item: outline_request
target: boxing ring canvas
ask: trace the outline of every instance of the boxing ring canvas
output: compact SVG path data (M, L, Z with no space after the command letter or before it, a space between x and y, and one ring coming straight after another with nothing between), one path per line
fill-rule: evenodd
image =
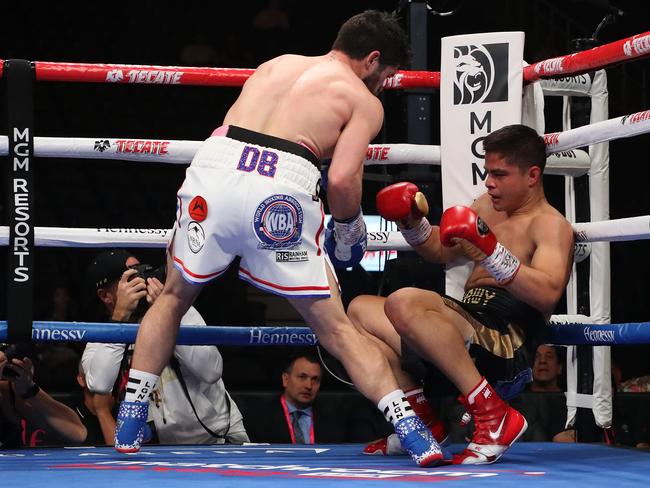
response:
M276 483L284 487L354 486L358 487L425 486L435 483L439 486L497 486L501 488L527 486L543 487L548 486L604 487L615 484L617 488L647 486L650 453L600 445L552 443L520 443L514 445L498 464L478 466L441 466L433 468L416 468L407 456L394 457L363 455L361 445L291 445L147 446L137 454L128 455L118 454L111 447L51 448L0 451L0 470L4 486L41 487L45 483L55 488L135 486L177 487L182 486L203 487L269 487ZM451 451L460 451L464 446L452 445Z

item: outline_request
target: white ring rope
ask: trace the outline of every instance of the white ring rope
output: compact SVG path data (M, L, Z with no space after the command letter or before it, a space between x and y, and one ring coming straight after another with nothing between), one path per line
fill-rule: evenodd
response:
M200 146L202 141L153 140L139 139L34 137L34 151L36 157L55 158L68 157L90 159L111 159L135 161L150 161L177 164L188 164ZM647 110L561 132L546 134L544 138L547 145L547 154L559 154L548 159L548 173L575 176L586 173L589 168L589 156L572 149L605 141L634 136L650 131L650 110ZM390 145L372 145L368 147L365 164L440 164L440 146L405 144L392 144ZM0 156L8 154L8 136L0 136Z
M140 162L152 162L188 165L203 142L201 141L136 139L34 137L34 152L36 157L53 158L106 159ZM440 146L432 145L400 144L385 144L381 145L369 145L366 155L365 165L402 164L417 164L440 165ZM588 154L581 150L559 152L548 157L546 174L556 175L581 176L587 173L590 167L590 159ZM8 136L0 136L0 157L8 154Z
M562 132L552 133L543 136L547 146L547 154L599 143L616 139L630 137L645 133L650 132L650 110L646 110L640 112L598 122Z
M34 227L35 246L44 247L125 247L158 248L165 247L171 235L171 229L106 228ZM573 224L577 242L606 242L650 239L650 215L597 222L590 222ZM411 246L405 241L400 232L392 231L368 232L368 251L392 250L403 251L412 250ZM0 226L0 246L8 246L9 226Z

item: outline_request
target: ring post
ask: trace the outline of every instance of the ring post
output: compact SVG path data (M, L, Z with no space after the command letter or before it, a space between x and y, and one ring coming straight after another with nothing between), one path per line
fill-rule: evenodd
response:
M31 341L31 331L33 318L34 270L33 185L33 92L34 72L31 62L24 60L6 60L4 64L3 75L5 79L5 89L7 112L7 122L9 150L6 168L6 216L9 223L9 238L7 284L7 303L8 341L14 343Z

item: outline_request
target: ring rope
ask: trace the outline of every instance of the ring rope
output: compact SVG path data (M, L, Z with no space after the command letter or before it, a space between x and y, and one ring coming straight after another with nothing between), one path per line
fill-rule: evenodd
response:
M203 141L164 140L144 139L35 137L34 142L35 157L52 158L107 159L140 162L154 162L172 164L189 164ZM364 163L366 165L407 164L440 165L440 146L411 144L381 144L368 146ZM548 155L545 173L555 175L582 176L590 170L590 159L588 153L582 150L568 150ZM0 157L8 154L8 136L0 136Z
M554 78L580 74L612 66L616 64L646 57L650 54L650 31L649 31L584 51L545 60L534 63L523 68L523 77L526 82L533 82L545 78Z
M176 164L189 164L202 142L193 141L95 138L34 137L34 151L36 157L69 157L91 159L114 159L134 161L152 161ZM545 134L544 138L547 148L547 154L560 154L549 159L550 169L549 174L579 175L587 172L589 168L588 155L570 151L584 146L637 135L650 132L650 109L565 131ZM365 164L440 164L440 147L431 145L403 144L371 145L367 148ZM8 136L0 136L0 156L8 154Z
M48 62L34 61L36 81L73 82L122 84L151 84L230 87L241 87L256 69L204 67L191 67L90 63ZM440 85L440 72L411 70L413 71L399 71L384 84L385 89L437 89ZM3 73L4 60L0 60L0 77Z
M204 326L182 325L179 329L176 345L215 345L248 346L311 346L317 344L317 337L308 327L262 326ZM32 340L36 342L61 341L84 342L120 343L130 344L135 343L139 324L86 322L33 321ZM0 343L7 340L7 321L0 321Z
M265 346L312 346L318 343L316 335L307 327L207 326L184 325L179 328L177 345ZM650 344L650 323L646 322L613 324L555 323L549 324L546 339L549 343L560 345L617 345ZM111 323L34 321L31 338L36 342L62 341L83 342L120 343L130 344L135 342L139 324L119 324ZM0 321L0 341L7 340L7 321Z
M120 247L165 248L171 235L172 229L116 228L86 228L38 227L34 227L34 242L37 247ZM650 239L650 216L641 216L596 222L572 223L577 242L614 242ZM392 250L403 251L413 250L398 231L374 231L368 233L368 251ZM9 238L9 226L0 226L0 246L7 246Z
M34 64L37 81L50 81L108 83L157 84L235 87L241 87L255 70L251 69L195 67L185 67L108 64L50 62L36 61ZM523 68L523 82L532 82L545 78L565 77L607 67L616 64L650 56L650 32L646 32L581 52L540 61ZM394 76L386 80L384 87L390 89L429 88L438 89L440 85L440 72L420 71L398 71ZM0 60L0 76L2 76L5 60Z

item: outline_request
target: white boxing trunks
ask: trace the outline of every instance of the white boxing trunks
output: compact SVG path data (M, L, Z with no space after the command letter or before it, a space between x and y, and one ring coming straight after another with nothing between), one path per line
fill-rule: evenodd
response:
M177 217L170 245L170 252L175 265L189 282L204 283L222 274L237 255L241 257L239 277L260 288L287 297L328 297L330 293L325 266L331 266L323 248L324 212L318 195L320 179L319 160L306 147L289 141L229 125L226 130L214 131L226 135L209 137L199 149L186 173L186 178L178 193Z

